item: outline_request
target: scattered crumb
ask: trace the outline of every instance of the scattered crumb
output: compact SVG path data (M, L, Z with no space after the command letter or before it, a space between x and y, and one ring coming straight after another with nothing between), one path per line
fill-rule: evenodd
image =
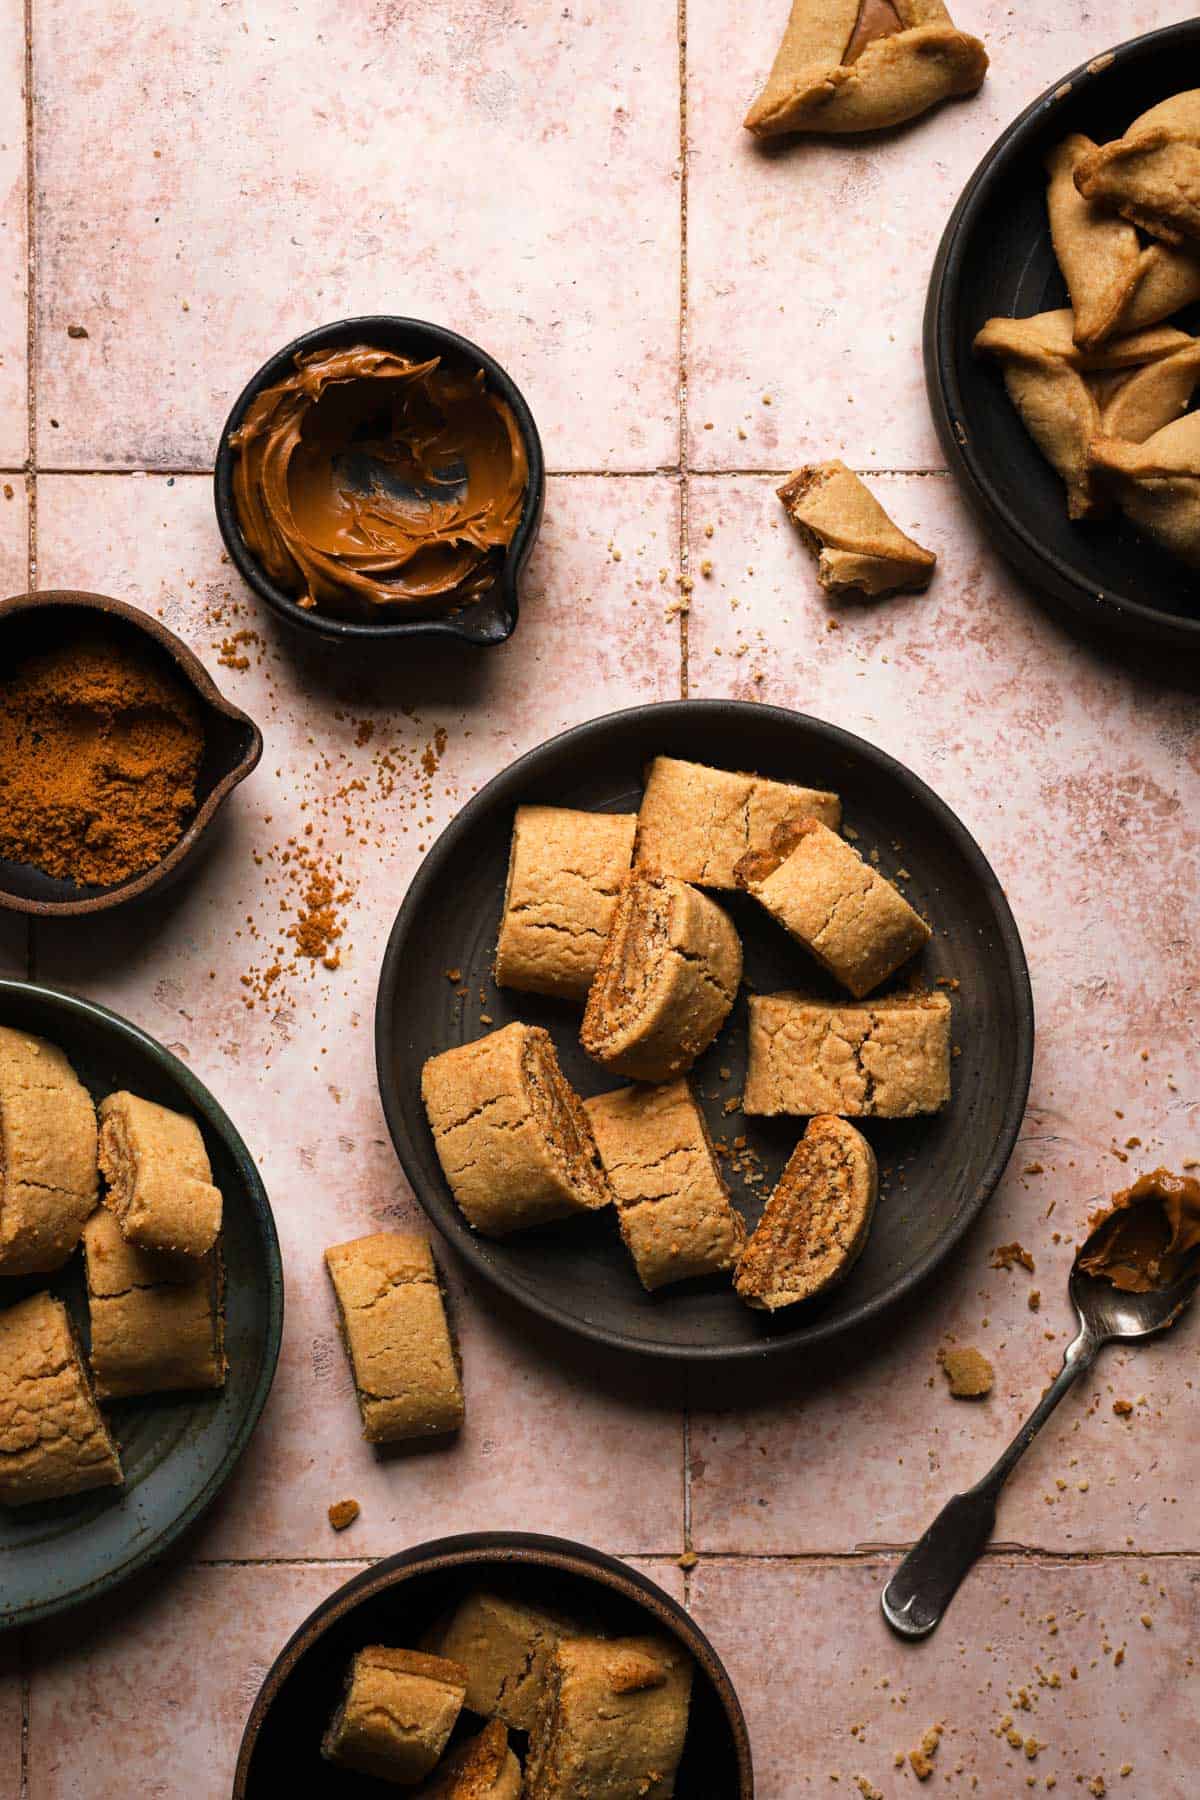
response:
M1031 1289L1028 1295L1027 1303L1030 1311L1037 1312L1040 1308L1041 1298L1041 1294L1039 1289Z
M78 324L69 324L66 329L67 336L71 339L87 339L89 335L88 331L82 326Z
M978 1349L973 1347L945 1347L938 1351L938 1361L948 1381L950 1394L954 1397L976 1399L982 1399L991 1392L994 1379L994 1368Z
M1113 1413L1119 1417L1127 1417L1133 1414L1134 1408L1132 1402L1126 1399L1118 1399L1113 1402L1112 1407Z
M688 1570L696 1566L699 1560L698 1554L691 1549L681 1554L677 1559L677 1564L681 1569Z
M334 1530L340 1532L344 1530L358 1518L361 1509L358 1500L349 1498L330 1505L328 1512L329 1523Z
M933 1772L933 1758L938 1749L943 1729L942 1725L933 1725L926 1729L917 1748L909 1751L909 1761L918 1780L923 1781L929 1779Z
M1034 1257L1019 1242L1015 1242L994 1247L990 1254L989 1262L994 1269L1011 1270L1017 1263L1031 1273L1035 1270Z

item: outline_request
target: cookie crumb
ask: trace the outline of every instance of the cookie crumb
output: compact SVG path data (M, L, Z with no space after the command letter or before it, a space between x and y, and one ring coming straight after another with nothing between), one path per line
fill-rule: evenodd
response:
M1034 1257L1018 1242L1014 1242L994 1247L990 1254L990 1266L996 1269L1008 1271L1018 1264L1032 1274L1035 1269Z
M994 1370L987 1358L975 1347L945 1347L938 1351L938 1361L948 1381L950 1394L957 1398L982 1399L991 1392L994 1380Z
M349 1498L330 1505L328 1509L329 1523L334 1530L340 1532L346 1529L359 1517L361 1509L357 1500Z
M909 1762L918 1780L923 1782L929 1779L933 1772L933 1758L938 1748L943 1730L942 1725L934 1725L927 1728L922 1737L919 1746L909 1752Z
M687 1550L676 1559L678 1567L685 1570L690 1570L698 1564L699 1558L697 1553L692 1550Z

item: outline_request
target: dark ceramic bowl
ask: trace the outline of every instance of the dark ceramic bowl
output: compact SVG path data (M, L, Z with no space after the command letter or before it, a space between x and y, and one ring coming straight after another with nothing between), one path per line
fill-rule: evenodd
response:
M611 1348L700 1363L751 1361L858 1334L863 1324L907 1297L948 1258L993 1191L1016 1141L1029 1086L1034 1032L1030 985L1020 939L1001 887L980 849L950 809L910 771L870 744L819 720L761 704L684 700L621 712L576 727L520 758L472 798L433 845L410 886L385 950L376 1010L377 1073L388 1127L410 1183L430 1218L475 1272L545 1319ZM825 1295L771 1316L739 1301L728 1276L682 1282L645 1293L609 1210L493 1240L472 1232L446 1185L421 1101L420 1074L426 1058L519 1019L549 1029L568 1079L585 1096L623 1084L581 1051L579 1008L495 986L492 972L515 807L524 802L623 812L637 810L645 764L658 753L837 790L862 852L877 848L883 873L901 879L907 895L935 926L933 939L911 969L921 983L953 982L955 1062L951 1105L932 1118L860 1121L884 1171L880 1201L866 1249L844 1282ZM745 985L728 1023L693 1070L693 1083L714 1139L742 1138L772 1186L803 1130L803 1120L751 1118L737 1111L746 1064L746 988L763 993L798 987L838 997L833 984L749 895L716 895L737 925L745 955ZM730 1168L733 1197L752 1226L760 1216L767 1185L754 1189Z
M924 349L928 392L936 427L950 467L991 541L1052 605L1096 628L1178 648L1200 649L1200 584L1196 573L1161 551L1120 516L1085 524L1068 520L1062 483L1027 435L993 360L974 356L972 340L990 315L1026 316L1069 303L1052 248L1046 211L1043 154L1071 131L1081 131L1100 142L1118 136L1141 111L1194 82L1200 59L1200 20L1191 20L1134 40L1064 76L1005 131L975 170L949 220L934 264L925 312ZM1175 320L1191 332L1200 329L1200 308L1193 307Z
M263 602L288 623L331 642L394 642L421 638L458 640L478 647L498 644L511 637L519 618L519 584L540 528L545 496L545 468L540 438L529 406L510 376L489 354L456 333L424 321L389 315L375 315L335 322L301 335L270 358L249 382L235 402L221 434L215 468L215 504L219 528L228 551L241 576ZM438 356L483 372L489 385L510 405L522 437L528 461L528 483L522 516L493 588L453 612L417 618L406 615L379 621L348 620L299 605L294 595L271 580L249 549L241 531L233 495L234 454L229 440L260 391L291 374L298 354L363 344L419 359Z
M223 1242L226 1274L227 1385L218 1393L171 1393L118 1402L105 1409L121 1452L126 1484L52 1502L0 1510L0 1630L30 1624L99 1597L161 1556L198 1519L224 1487L257 1426L273 1381L282 1331L283 1276L273 1216L255 1161L225 1113L188 1067L138 1028L100 1005L48 988L0 979L0 1024L41 1036L61 1047L95 1100L124 1088L196 1119L224 1200ZM86 1346L89 1318L80 1252L55 1275L0 1279L0 1309L47 1286L67 1303Z
M193 652L159 622L132 606L104 596L73 590L53 590L20 595L0 602L0 671L7 672L23 657L56 646L83 632L136 643L140 652L158 658L193 691L200 705L205 745L197 778L197 808L185 831L160 862L120 884L103 887L52 877L26 864L0 860L0 907L53 918L100 912L142 897L176 879L196 856L210 824L229 793L255 769L262 752L262 733L249 717L223 697Z
M320 1740L341 1693L344 1675L354 1651L373 1642L408 1648L468 1589L478 1584L510 1584L525 1598L579 1613L603 1630L621 1634L664 1631L681 1641L696 1663L688 1733L675 1789L676 1800L752 1800L754 1789L750 1744L739 1701L719 1657L684 1609L641 1573L596 1550L561 1539L523 1534L477 1533L420 1545L382 1562L351 1580L312 1613L280 1654L256 1698L242 1739L233 1788L234 1800L269 1800L286 1791L319 1798L394 1793L396 1789L327 1764L320 1756ZM458 1726L454 1741L479 1729L480 1721Z

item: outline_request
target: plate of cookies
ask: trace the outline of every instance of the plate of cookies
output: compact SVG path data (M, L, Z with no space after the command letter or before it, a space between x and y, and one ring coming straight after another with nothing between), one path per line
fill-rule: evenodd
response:
M736 1360L811 1344L854 1330L911 1290L949 1254L994 1188L1015 1143L1028 1090L1033 1050L1033 1004L1020 938L998 880L966 829L928 787L885 753L830 724L773 707L730 701L682 701L637 708L578 726L523 756L471 799L428 853L399 912L384 958L376 1012L377 1069L386 1117L400 1160L426 1213L476 1271L540 1315L591 1339L634 1352L691 1360Z
M753 1778L746 1723L729 1677L712 1647L682 1607L642 1573L585 1545L529 1534L477 1533L417 1546L358 1575L320 1605L287 1644L262 1685L245 1728L234 1783L234 1800L262 1800L286 1790L321 1796L405 1789L422 1800L572 1800L579 1796L636 1792L651 1800L752 1800Z
M137 1028L99 1005L44 987L3 979L0 983L0 1630L44 1619L101 1594L163 1553L217 1496L253 1433L273 1381L282 1328L283 1282L272 1213L253 1159L223 1111L187 1067Z
M974 172L947 225L931 277L925 319L925 366L931 407L950 466L996 547L1051 601L1091 625L1177 647L1200 648L1200 408L1200 90L1188 78L1200 55L1200 20L1191 20L1133 40L1063 77L1008 128Z

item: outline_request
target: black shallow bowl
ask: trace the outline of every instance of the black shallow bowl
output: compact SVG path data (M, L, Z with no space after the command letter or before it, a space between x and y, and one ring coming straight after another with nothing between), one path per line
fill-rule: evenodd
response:
M1042 159L1047 150L1073 130L1103 141L1117 136L1146 108L1194 82L1200 62L1200 19L1141 36L1072 72L1028 108L995 143L968 182L944 232L929 285L924 330L926 380L933 416L949 465L992 542L1052 604L1098 627L1161 644L1200 650L1200 585L1196 573L1160 551L1120 516L1089 524L1068 521L1062 484L1025 432L994 361L974 356L971 341L990 315L1025 316L1069 303L1049 238ZM1175 320L1193 333L1200 328L1200 308L1193 307Z
M320 1739L341 1693L344 1674L354 1652L372 1642L410 1648L465 1589L499 1581L528 1599L580 1613L604 1630L621 1634L663 1630L681 1640L697 1664L687 1739L675 1789L676 1800L752 1800L754 1789L749 1739L737 1696L715 1651L684 1610L645 1576L601 1552L566 1540L526 1534L477 1533L426 1543L382 1562L350 1581L312 1613L282 1651L257 1696L244 1732L234 1781L233 1800L273 1800L281 1793L327 1798L395 1794L395 1788L327 1764L320 1756ZM480 1728L474 1717L458 1726L454 1742Z
M687 701L637 708L578 726L519 759L470 800L434 845L414 880L393 928L383 963L376 1012L377 1069L388 1126L409 1180L430 1218L475 1270L537 1313L605 1345L671 1358L729 1361L808 1346L851 1332L906 1294L951 1251L993 1190L1015 1143L1030 1082L1034 1024L1028 973L1016 926L995 876L968 832L929 788L886 754L829 724L781 709L731 701ZM877 847L884 874L912 871L904 889L937 929L915 968L923 982L956 978L953 1100L936 1118L864 1123L884 1170L882 1196L866 1251L843 1285L817 1301L769 1317L739 1302L727 1278L680 1283L649 1295L640 1287L610 1211L493 1241L472 1233L445 1184L421 1102L420 1073L426 1057L484 1034L481 1011L500 1027L518 1018L550 1029L568 1077L585 1095L623 1084L586 1058L578 1044L579 1010L493 985L492 970L514 809L524 801L615 811L637 809L644 764L661 753L837 790L863 852ZM728 1024L693 1073L714 1138L745 1137L772 1185L803 1129L802 1120L750 1119L723 1109L745 1084L746 1008L744 990ZM802 986L836 992L799 948L747 895L720 895L742 934L747 981L759 992ZM763 1201L734 1174L730 1184L749 1221L757 1221Z
M507 372L486 352L452 331L424 321L389 315L373 315L331 323L302 335L271 357L247 384L233 406L220 436L214 479L216 515L225 546L243 579L266 605L288 623L331 642L387 642L425 638L451 638L479 647L501 643L513 635L519 616L519 583L540 529L545 493L544 457L536 424L524 397ZM234 455L229 441L258 392L293 373L296 356L322 349L343 348L362 343L418 359L434 356L484 372L488 385L506 400L516 419L528 460L528 484L522 516L493 588L454 612L420 618L402 615L378 622L342 619L316 609L302 608L293 595L273 582L247 547L238 520L233 494Z
M283 1280L277 1238L268 1199L251 1155L215 1099L182 1063L139 1029L99 1005L44 987L0 979L0 1023L44 1037L61 1047L96 1100L122 1087L194 1117L200 1126L224 1204L228 1377L221 1393L164 1395L120 1402L105 1409L120 1445L126 1485L52 1503L0 1510L0 1631L47 1618L101 1595L163 1554L217 1497L253 1434L272 1384L282 1330ZM66 1301L87 1343L87 1309L80 1253L55 1276L0 1279L0 1308L46 1286Z
M196 781L196 808L180 837L158 863L120 883L107 886L83 884L51 876L27 864L0 859L0 908L57 918L98 913L137 899L172 882L195 861L211 823L231 791L253 771L262 755L263 739L255 722L223 696L192 651L157 620L129 604L104 596L76 590L52 590L22 594L0 602L0 672L8 672L25 657L49 650L85 634L123 642L158 661L191 689L199 704L205 742Z

